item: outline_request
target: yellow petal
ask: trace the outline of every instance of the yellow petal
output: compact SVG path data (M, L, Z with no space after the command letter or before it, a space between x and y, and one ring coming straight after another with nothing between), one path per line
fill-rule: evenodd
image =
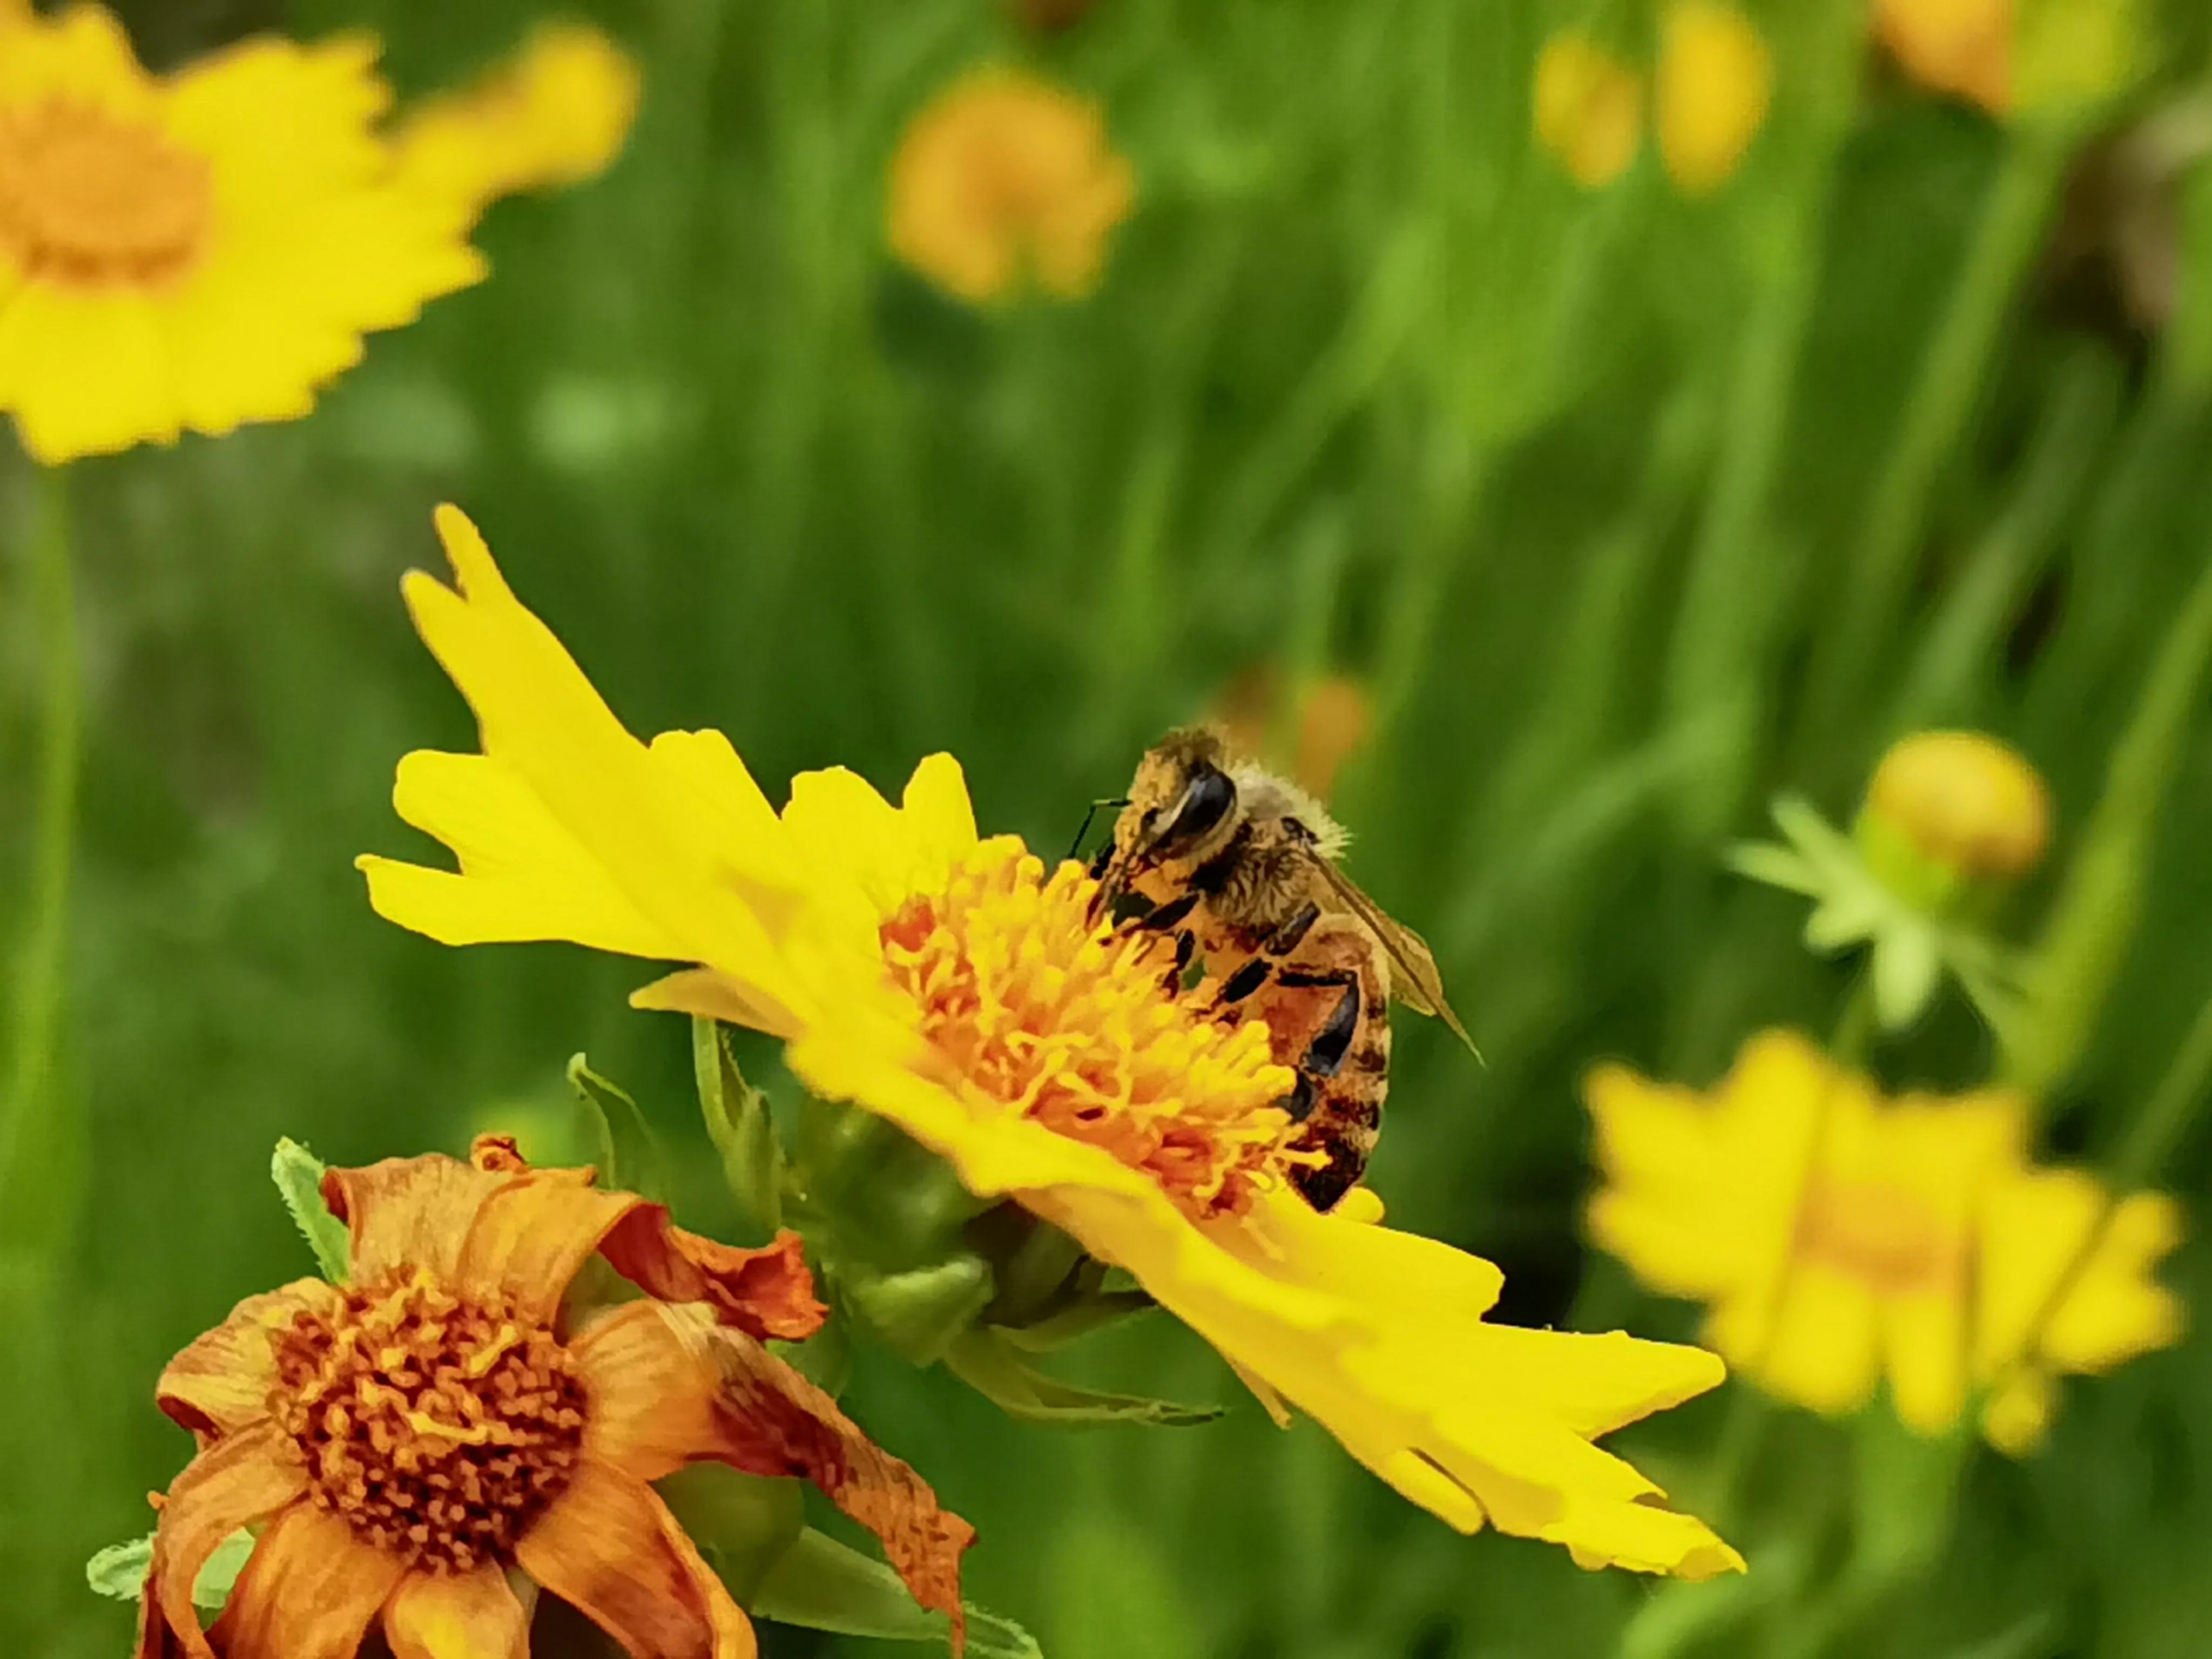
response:
M420 633L477 713L485 748L478 763L415 762L417 776L401 778L402 808L464 854L461 884L487 870L486 885L474 889L399 875L388 862L371 861L372 899L392 921L441 937L564 938L714 967L789 1009L805 1001L763 918L789 915L794 885L779 826L726 742L710 733L666 735L650 750L625 731L548 629L514 598L472 524L452 507L440 509L439 527L459 581L451 589L417 572L404 585Z
M1964 1406L1967 1387L1968 1344L1966 1302L1958 1295L1917 1295L1894 1297L1881 1309L1882 1343L1894 1404L1900 1420L1918 1433L1933 1436L1948 1430Z
M1738 1362L1780 1397L1832 1415L1844 1415L1864 1404L1873 1393L1879 1366L1879 1307L1872 1292L1863 1284L1819 1264L1799 1264L1789 1276L1765 1352Z

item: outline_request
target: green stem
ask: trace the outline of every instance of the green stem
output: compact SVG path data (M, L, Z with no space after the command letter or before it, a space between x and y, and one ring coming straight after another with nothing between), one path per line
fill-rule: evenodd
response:
M2207 1079L2212 1079L2212 1000L2209 1000L2200 1012L2152 1099L2131 1127L2112 1162L2109 1176L2113 1191L2122 1194L2150 1182L2173 1152L2206 1102Z
M2069 154L2066 130L2032 125L2018 131L1994 182L1949 300L1898 423L1895 438L1876 480L1856 545L1842 566L1850 578L1837 598L1839 615L1821 636L1809 687L1807 737L1818 743L1857 696L1893 629L1911 582L1912 566L1935 486L1968 428L1985 379L1985 370L2016 290L2033 260Z
M1664 718L1677 730L1718 717L1728 721L1729 739L1691 774L1678 805L1685 832L1699 843L1719 833L1734 818L1753 766L1760 673L1779 622L1780 595L1767 520L1787 434L1800 362L1817 294L1832 173L1822 165L1780 220L1760 284L1736 346L1719 450L1674 623L1662 689Z
M29 921L17 960L10 1024L10 1056L5 1097L0 1097L0 1210L8 1243L25 1245L23 1218L52 1206L30 1201L33 1185L51 1177L39 1168L56 1112L52 1087L66 978L69 903L81 749L81 684L64 476L59 468L43 472L40 522L33 549L33 608L43 656Z

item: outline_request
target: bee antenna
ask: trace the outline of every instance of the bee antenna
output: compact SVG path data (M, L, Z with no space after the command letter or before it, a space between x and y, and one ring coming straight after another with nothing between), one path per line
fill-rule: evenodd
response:
M1070 861L1079 856L1081 848L1098 812L1104 808L1120 809L1131 804L1127 797L1099 799L1092 801L1066 857Z

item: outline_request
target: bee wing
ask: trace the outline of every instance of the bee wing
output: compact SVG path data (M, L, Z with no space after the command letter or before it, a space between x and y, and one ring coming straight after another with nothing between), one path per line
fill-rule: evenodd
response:
M1311 860L1335 896L1376 935L1391 963L1393 997L1419 1012L1439 1018L1456 1036L1480 1057L1480 1051L1447 1000L1430 947L1416 932L1389 917L1329 860L1316 856Z

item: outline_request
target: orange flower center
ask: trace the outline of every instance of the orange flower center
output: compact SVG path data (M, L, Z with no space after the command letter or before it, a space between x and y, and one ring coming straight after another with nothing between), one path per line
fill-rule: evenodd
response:
M1207 1017L1210 988L1181 991L1172 944L1158 934L1116 934L1091 924L1087 911L1095 884L1077 864L1065 863L1047 880L1041 863L1009 837L981 844L957 867L943 892L914 897L879 932L892 981L915 1002L923 1035L969 1099L1103 1150L1154 1180L1194 1220L1246 1212L1260 1188L1281 1181L1285 1168L1310 1158L1286 1148L1294 1126L1279 1103L1295 1084L1291 1072L1270 1061L1267 1028L1256 1020L1232 1027Z
M303 1313L278 1340L274 1417L293 1435L306 1461L313 1502L344 1518L367 1543L430 1571L467 1571L487 1561L505 1565L530 1523L567 1486L579 1452L586 1403L573 1358L546 1327L513 1317L504 1308L459 1297L422 1271L347 1292L343 1310L331 1319Z
M159 130L83 104L56 100L37 107L0 111L0 246L27 275L81 287L165 283L189 268L203 245L212 216L210 170L204 158L175 146Z
M1800 1259L1819 1262L1860 1281L1884 1297L1942 1289L1959 1248L1951 1231L1919 1197L1887 1183L1816 1180L1808 1189L1798 1216L1796 1250Z

